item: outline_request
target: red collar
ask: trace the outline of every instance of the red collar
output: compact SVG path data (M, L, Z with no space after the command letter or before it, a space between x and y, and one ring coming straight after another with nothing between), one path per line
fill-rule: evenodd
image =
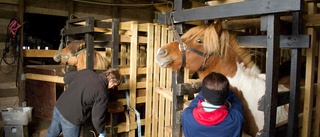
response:
M199 100L198 103L198 107L194 108L193 111L193 115L196 121L202 125L208 126L212 126L218 124L224 120L227 117L228 113L227 107L224 105L223 105L219 108L211 112L205 112L201 103L203 102L203 100Z

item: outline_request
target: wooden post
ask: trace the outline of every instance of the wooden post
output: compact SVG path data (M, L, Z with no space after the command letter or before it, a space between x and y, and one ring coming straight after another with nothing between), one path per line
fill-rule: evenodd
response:
M303 115L302 136L305 137L309 137L311 132L312 114L313 103L314 91L314 78L315 58L316 42L316 30L313 28L307 28L307 33L312 36L311 37L311 42L310 48L306 49L306 70L305 87L304 104L303 111ZM317 7L315 2L308 2L307 4L308 10L308 14L315 14L317 10Z
M18 73L16 80L17 84L18 84L19 102L19 106L24 100L25 102L25 80L26 80L24 72L23 63L23 55L24 35L24 24L23 22L24 18L24 14L25 8L24 0L19 0L19 6L18 15L21 25L20 32L18 33L20 33L19 37L20 35L19 51L18 64L17 64L19 69L17 73Z
M279 50L280 44L280 40L279 29L280 19L279 15L268 15L264 17L266 17L267 29L267 55L266 76L266 89L264 103L264 125L262 133L260 132L259 136L263 137L276 136L276 117L277 111L278 81L278 75L280 48Z
M299 108L300 88L300 84L301 58L301 49L292 49L291 52L291 62L290 81L290 85L289 108L288 121L287 136L290 137L294 137L299 135L297 133L298 129L298 116ZM292 34L297 36L300 32L301 25L300 21L301 13L299 12L294 12L293 15Z

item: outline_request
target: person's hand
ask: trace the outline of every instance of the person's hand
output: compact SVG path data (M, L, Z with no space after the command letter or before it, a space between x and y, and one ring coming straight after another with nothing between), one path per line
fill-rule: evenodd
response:
M98 137L106 137L107 133L105 129L101 134L100 132Z

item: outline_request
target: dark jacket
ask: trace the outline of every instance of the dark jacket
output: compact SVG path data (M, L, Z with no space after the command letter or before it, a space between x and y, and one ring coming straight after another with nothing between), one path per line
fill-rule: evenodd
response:
M105 114L107 110L108 98L108 91L107 93L108 81L101 75L97 74L93 71L85 69L86 70L75 71L67 73L64 78L65 83L68 84L66 91L64 91L58 99L56 103L56 107L60 112L67 120L75 125L79 125L83 124L90 115L92 115L92 122L95 128L99 133L103 132L105 124L106 115Z
M242 128L244 119L243 114L243 106L241 102L236 97L234 93L230 89L229 95L227 99L231 104L231 108L228 109L228 115L219 123L215 125L211 126L201 125L203 124L198 123L194 117L193 112L194 108L198 107L199 100L204 100L204 98L202 94L202 92L200 92L197 96L183 112L182 117L182 122L183 130L185 137L237 137L241 136L242 132Z

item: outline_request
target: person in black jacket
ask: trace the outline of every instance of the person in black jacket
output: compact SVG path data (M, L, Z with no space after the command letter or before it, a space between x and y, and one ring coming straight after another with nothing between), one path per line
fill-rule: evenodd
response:
M106 136L106 130L104 129L107 109L108 103L108 90L113 88L121 84L121 75L117 69L111 68L101 74L97 74L97 73L91 70L86 69L67 73L64 78L64 82L68 85L67 89L61 95L58 99L55 106L52 119L51 124L47 132L46 137L57 137L62 132L63 136L68 137L77 137L80 135L81 125L85 122L87 118L92 117L92 122L94 127L99 134L99 137L103 137Z

